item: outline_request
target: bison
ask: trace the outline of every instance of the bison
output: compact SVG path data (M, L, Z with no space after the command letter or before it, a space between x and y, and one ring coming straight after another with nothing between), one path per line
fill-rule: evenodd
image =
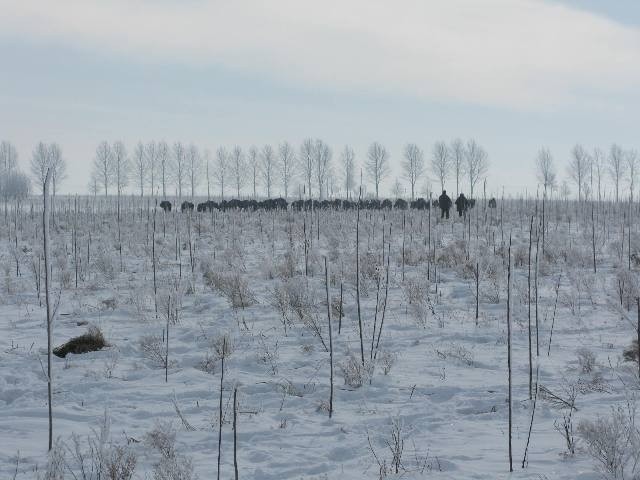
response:
M168 200L164 200L160 202L160 206L163 210L165 212L171 212L172 206L171 202L167 201Z
M423 198L418 198L410 203L410 208L413 209L422 210L429 209L429 203Z

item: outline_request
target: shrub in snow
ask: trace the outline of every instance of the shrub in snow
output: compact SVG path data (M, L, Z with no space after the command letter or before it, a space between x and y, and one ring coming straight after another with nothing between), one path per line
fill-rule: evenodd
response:
M104 460L104 472L107 480L131 480L135 471L137 459L136 455L129 449L123 446L117 445L109 449L106 454Z
M407 303L408 311L412 319L420 326L425 327L427 322L429 313L435 314L429 295L430 284L427 280L420 278L407 278L403 286L403 292L405 300Z
M437 250L437 264L441 267L453 268L466 262L467 256L467 245L465 240L457 240L445 248Z
M360 358L357 358L351 354L348 359L340 363L339 367L345 382L345 384L353 388L360 388L367 380L371 378L372 372L372 364L365 360L365 364L363 365Z
M177 452L175 446L176 432L171 423L159 422L153 429L145 435L145 443L159 452L161 456L160 461L154 466L153 475L154 480L190 480L195 478L191 459Z
M190 480L198 477L194 477L193 466L191 459L181 454L177 454L170 457L162 457L159 463L154 467L153 474L154 480Z
M96 271L102 278L104 282L111 283L115 280L116 276L116 268L114 264L114 260L112 256L107 252L105 248L101 248L103 249L98 250L98 253L93 261L93 264Z
M384 375L387 375L391 370L397 359L397 354L387 351L382 351L379 357L379 362L382 367Z
M248 282L242 277L238 271L215 271L208 265L203 265L203 274L205 282L209 287L216 290L226 297L233 308L243 308L255 304L255 298L252 292L249 288Z
M57 439L54 443L52 448L49 452L47 461L47 465L43 480L64 480L65 476L65 446L61 439Z
M135 472L137 461L137 455L126 445L119 445L112 442L109 432L109 418L106 412L98 430L92 429L92 433L85 438L72 433L70 445L58 439L51 452L45 480L55 480L69 478L83 480L131 480ZM65 476L66 471L70 476Z
M158 421L152 430L146 433L144 439L146 444L150 447L156 450L164 457L174 456L175 452L175 448L176 432L171 422Z
M594 421L583 421L579 424L578 431L580 436L586 444L588 453L596 460L604 474L611 478L617 479L628 478L636 478L640 471L640 433L635 424L635 406L629 402L626 408L619 407L613 408L609 418L599 417Z
M579 348L576 352L579 364L583 373L591 373L596 363L596 357L594 353L590 350L586 348Z
M166 368L167 366L166 346L161 337L157 335L150 335L144 336L140 339L140 346L143 356L154 364L159 367Z

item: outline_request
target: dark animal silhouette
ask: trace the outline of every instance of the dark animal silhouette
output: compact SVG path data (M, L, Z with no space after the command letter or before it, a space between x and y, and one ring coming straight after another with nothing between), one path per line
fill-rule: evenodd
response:
M624 359L627 361L638 361L639 350L638 345L638 341L634 340L630 346L624 350L623 355Z
M188 201L184 201L181 205L181 212L189 211L193 211L194 209L194 205L193 203Z
M394 208L400 210L406 210L408 207L408 203L403 199L397 199L394 205Z
M413 209L422 210L429 209L430 207L429 203L423 198L418 198L410 203L410 208Z
M208 200L208 201L200 203L197 206L197 211L200 212L210 212L219 208L219 205L215 202L211 200Z
M493 209L497 208L497 203L495 198L491 198L488 203L488 207Z
M163 210L165 212L171 212L172 206L171 202L167 201L168 200L164 200L160 202L160 206Z

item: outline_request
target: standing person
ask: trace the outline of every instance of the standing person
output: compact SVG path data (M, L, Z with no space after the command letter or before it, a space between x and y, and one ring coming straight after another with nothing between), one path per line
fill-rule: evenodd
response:
M468 208L468 201L464 195L461 192L455 203L458 214L461 216L466 213L466 212Z
M452 204L452 201L444 189L438 200L440 209L441 209L441 218L445 218L445 214L447 219L449 218L449 211Z

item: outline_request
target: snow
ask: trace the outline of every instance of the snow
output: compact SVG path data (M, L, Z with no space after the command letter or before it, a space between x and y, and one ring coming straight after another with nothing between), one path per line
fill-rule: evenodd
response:
M361 212L360 239L365 358L370 359L376 298L375 266L383 281L378 298L383 305L385 264L381 261L383 225L392 236L389 295L376 367L360 388L346 385L340 367L352 355L360 363L355 281L355 212L218 212L193 215L189 226L186 213L155 211L159 315L155 313L151 246L153 216L144 203L127 197L122 215L122 272L120 266L114 203L86 198L76 214L71 200L59 199L52 236L54 298L62 288L53 334L55 346L87 331L87 322L100 327L111 346L100 351L53 359L54 435L69 444L74 433L85 439L99 429L105 411L109 420L109 443L128 446L139 458L134 478L150 478L160 456L144 438L160 422L172 422L177 432L176 451L190 458L199 478L211 478L216 472L221 361L215 359L215 345L225 334L233 347L225 361L221 478L233 478L233 389L238 388L237 453L240 479L379 478L379 462L385 462L390 478L459 478L593 479L602 477L584 447L568 456L564 440L553 425L567 412L538 397L526 468L521 468L533 403L528 397L527 258L532 201L507 203L501 228L498 213L479 206L471 212L471 242L462 220L432 221L431 242L437 242L436 255L442 258L435 283L433 263L428 278L428 211ZM583 420L609 414L611 406L622 405L638 388L637 365L622 361L622 353L635 337L635 327L616 310L615 275L627 266L618 257L621 222L598 214L598 274L592 274L590 210L577 222L555 213L566 207L559 201L548 218L545 256L540 252L539 304L540 358L536 358L534 337L534 371L539 364L539 384L562 396L571 384L600 385L577 395L574 428ZM13 478L19 452L18 479L43 476L47 461L46 312L37 297L32 263L42 251L37 198L35 214L24 208L17 223L20 276L15 275L14 226L1 229L0 264L4 266L0 299L0 478ZM334 413L329 419L329 355L318 338L292 311L285 337L281 314L274 306L273 288L307 289L310 313L328 343L322 254L330 259L332 301L337 303L343 278L345 313L339 335L337 312L332 312L335 367ZM500 256L511 232L514 252L524 252L524 263L515 262L512 282L514 471L509 475L507 418L506 259ZM147 335L166 336L166 298L170 295L181 300L177 323L170 326L168 382L163 368L143 355L140 342ZM255 300L237 308L202 275L207 270L233 278L236 273ZM393 473L390 442L393 423L400 425L404 446L399 474ZM475 282L464 268L477 260L481 262L480 319L475 321ZM575 352L587 347L597 358L593 372L582 372ZM407 301L410 282L414 282L425 310L419 316ZM562 274L551 350L547 353L558 275ZM80 278L76 289L72 228L76 221ZM305 277L303 234L305 225L310 246L309 277ZM402 273L402 215L406 215L405 256L411 260ZM208 352L214 360L211 374L200 369ZM387 375L383 372L383 358L395 360ZM192 430L185 427L175 411L174 400ZM189 227L195 262L192 274L189 250ZM491 266L497 271L494 285L485 274ZM176 229L179 233L180 257L176 261ZM89 269L86 263L89 232L91 236ZM287 265L295 270L292 278L286 278Z

